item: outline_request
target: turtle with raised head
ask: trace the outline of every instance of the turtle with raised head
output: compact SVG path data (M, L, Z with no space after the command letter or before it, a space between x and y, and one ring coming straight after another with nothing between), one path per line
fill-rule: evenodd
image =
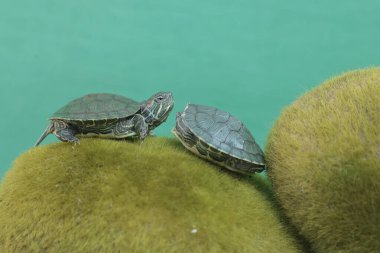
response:
M119 95L103 93L89 94L73 100L53 114L50 118L50 124L38 140L34 146L38 146L48 134L52 133L61 141L79 143L79 137L96 136L108 138L115 138L119 139L133 136L137 136L142 140L156 127L165 121L173 107L174 103L173 97L171 92L158 92L147 100L141 103L135 101L129 98Z
M250 132L241 121L236 118L229 113L210 106L188 104L183 112L176 113L176 126L172 131L185 147L197 155L232 171L248 175L265 170L264 153L258 145Z

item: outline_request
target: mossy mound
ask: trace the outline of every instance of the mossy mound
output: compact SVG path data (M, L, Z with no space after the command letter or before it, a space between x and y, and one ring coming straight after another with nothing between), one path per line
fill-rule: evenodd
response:
M328 81L319 87L303 96L285 110L271 131L266 148L267 165L274 190L291 221L312 244L316 251L325 253L336 252L344 253L361 252L379 252L380 244L380 68L369 69L350 72Z
M188 152L176 140L164 138L152 137L141 143L94 139L83 139L80 145L75 146L65 143L58 143L31 149L18 158L6 176L0 188L0 252L275 252L300 252L298 246L280 222L278 215L262 193L246 180L238 179L220 171L209 163L199 159Z

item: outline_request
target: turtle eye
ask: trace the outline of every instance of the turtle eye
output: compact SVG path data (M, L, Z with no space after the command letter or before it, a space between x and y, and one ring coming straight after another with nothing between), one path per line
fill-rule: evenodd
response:
M154 99L158 102L159 102L163 100L165 98L163 96L159 96Z

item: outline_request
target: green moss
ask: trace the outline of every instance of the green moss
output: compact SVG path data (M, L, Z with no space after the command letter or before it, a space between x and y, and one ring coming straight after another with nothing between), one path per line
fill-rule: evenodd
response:
M274 190L290 219L318 252L324 253L337 252L344 253L361 252L377 252L380 248L380 88L380 68L369 69L350 72L328 81L319 87L303 96L285 110L271 131L266 148L267 165Z
M31 149L18 158L6 176L0 188L0 252L255 252L300 252L298 246L280 222L277 213L265 196L252 184L245 180L239 180L187 152L176 140L164 138L149 138L142 143L93 139L83 139L80 145L74 147L66 143L57 143Z

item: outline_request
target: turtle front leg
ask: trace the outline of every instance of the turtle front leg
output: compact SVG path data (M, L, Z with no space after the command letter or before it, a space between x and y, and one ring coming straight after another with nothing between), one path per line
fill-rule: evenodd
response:
M142 140L147 136L149 131L148 126L148 125L145 121L142 115L137 114L132 117L132 118L128 119L124 119L117 122L113 130L113 132L116 138L124 138L136 135Z
M149 134L149 130L148 125L145 121L144 117L141 115L140 114L136 114L132 119L134 123L134 128L137 134L141 140L144 140L147 135Z
M73 127L62 121L54 121L54 133L56 137L60 140L64 142L69 142L74 143L76 144L80 142L78 138L76 136L75 138L76 131Z

